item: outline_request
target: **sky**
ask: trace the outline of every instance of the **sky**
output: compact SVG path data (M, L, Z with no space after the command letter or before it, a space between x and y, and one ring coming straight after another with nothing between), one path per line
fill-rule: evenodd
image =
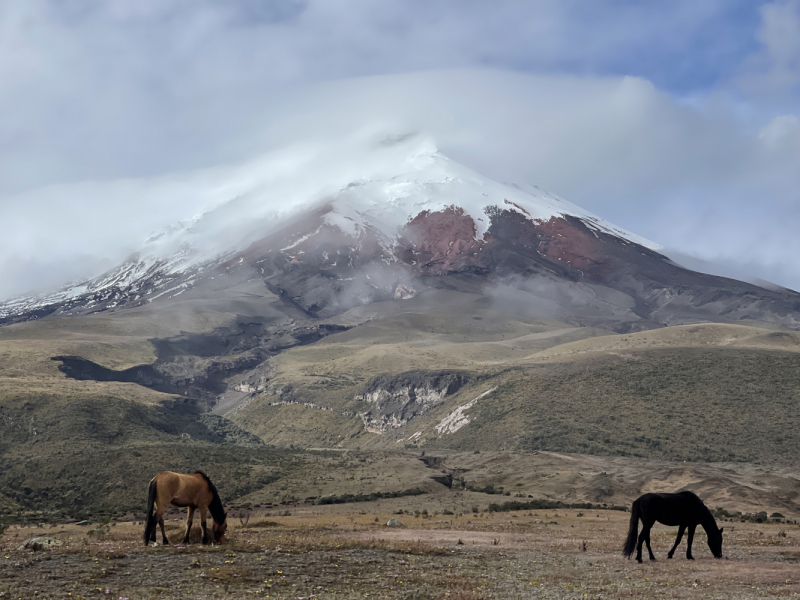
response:
M492 178L535 184L659 244L686 264L741 278L760 278L800 291L800 236L795 235L800 211L800 0L765 2L730 0L677 0L659 3L618 0L458 0L378 2L371 0L14 0L0 3L0 299L102 273L138 249L150 233L209 209L243 186L229 176L247 177L240 167L299 144L343 139L359 130L379 128L399 134L410 132L429 134L443 153Z

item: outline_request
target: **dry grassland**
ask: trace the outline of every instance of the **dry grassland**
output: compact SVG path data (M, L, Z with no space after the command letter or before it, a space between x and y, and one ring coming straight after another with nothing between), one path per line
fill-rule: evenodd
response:
M232 517L229 540L223 545L204 547L196 543L200 532L194 530L193 544L142 548L140 524L118 523L101 536L87 534L92 526L12 527L0 540L0 592L6 598L193 598L272 598L276 599L341 598L433 599L590 598L790 598L799 595L800 528L791 525L727 523L723 560L712 559L700 529L694 543L695 562L684 560L683 545L673 561L665 558L676 530L657 525L652 535L657 561L640 565L620 556L629 514L617 511L547 510L415 517L378 511L370 504L358 511L330 513L320 507L286 516L274 513L253 513L247 521ZM45 534L64 541L63 547L36 552L16 549L26 538ZM168 521L168 531L174 543L182 539L183 522ZM384 525L393 515L404 523L402 528L390 529ZM406 510L415 510L415 503L407 501Z

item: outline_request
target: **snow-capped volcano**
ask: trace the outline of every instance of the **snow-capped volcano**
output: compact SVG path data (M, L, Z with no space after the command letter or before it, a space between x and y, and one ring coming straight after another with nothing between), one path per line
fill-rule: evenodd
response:
M295 232L282 231L286 245L279 249L291 259L324 230L352 238L350 244L358 246L370 239L377 242L392 261L409 224L422 213L434 214L459 209L475 243L484 240L490 225L488 209L501 206L537 223L570 215L580 219L590 227L657 250L659 246L621 229L564 200L534 187L509 186L489 179L443 156L430 140L417 136L400 136L351 144L335 152L324 148L295 150L286 162L253 163L250 173L250 189L243 191L240 183L232 182L231 188L241 192L201 215L173 225L148 237L140 251L116 268L94 279L72 283L52 292L16 299L0 304L0 318L56 305L108 308L146 298L150 302L161 292L174 296L192 285L190 276L230 258L254 242L266 239L306 214L324 212L315 229L306 232L299 224ZM179 287L168 289L180 279ZM252 174L262 167L267 172Z
M424 211L435 213L450 207L459 207L474 222L476 239L482 239L489 227L487 207L506 206L530 219L541 222L568 215L579 218L594 228L657 250L659 246L615 226L569 202L532 186L507 185L489 179L451 160L439 152L431 140L418 136L401 136L359 142L340 147L305 150L282 164L254 164L252 168L268 170L252 180L251 187L199 216L172 226L148 239L141 255L165 259L180 250L185 260L206 261L243 248L245 244L266 237L291 221L324 205L330 205L323 223L355 238L371 230L390 246L394 245L403 227Z
M105 275L47 294L13 300L0 305L0 319L10 322L54 314L68 315L157 302L202 290L224 290L254 279L310 318L332 316L360 304L411 296L423 289L445 285L505 285L524 292L532 310L585 324L639 329L683 321L748 319L768 317L793 327L797 322L798 296L792 292L776 293L739 282L687 271L660 254L660 247L535 186L504 184L483 176L443 155L428 138L411 135L374 138L324 146L295 148L230 172L236 178L226 185L236 195L222 199L203 213L149 237L139 253Z
M330 198L331 209L324 219L326 224L354 236L371 229L384 240L394 245L403 228L422 212L435 213L456 206L474 223L476 241L483 239L491 223L486 213L489 207L505 206L529 219L540 222L568 215L582 219L590 226L657 250L657 245L616 227L600 218L560 198L534 187L524 186L512 186L491 180L451 160L442 154L428 141L396 142L398 148L392 153L397 160L383 165L383 170L350 182Z

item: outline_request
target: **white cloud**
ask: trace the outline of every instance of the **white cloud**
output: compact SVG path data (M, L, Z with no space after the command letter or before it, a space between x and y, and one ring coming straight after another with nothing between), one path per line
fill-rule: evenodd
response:
M719 31L729 3L722 0L677 0L661 7L568 0L469 2L454 0L376 3L369 0L136 0L91 1L30 0L0 4L0 196L51 183L154 175L246 158L259 148L243 148L237 141L266 105L296 86L353 77L425 70L484 67L548 73L621 74L666 71L672 57L692 47L712 28ZM713 53L707 60L694 52L691 64L722 60Z
M229 0L55 1L0 2L0 297L29 285L55 283L59 274L89 273L137 248L150 230L191 217L218 197L220 180L254 157L297 141L347 136L362 126L430 132L445 153L494 178L535 183L652 240L707 258L748 261L779 274L782 284L800 288L800 274L786 253L799 251L793 230L800 198L797 84L800 0L781 0L763 6L757 40L752 39L757 25L736 17L748 2L682 0L657 6L564 0L483 2L428 2L376 3L366 0ZM719 65L712 78L731 72L757 41L764 47L742 64L737 81L748 94L736 97L725 81L699 85L691 105L664 90L665 72L693 81ZM624 73L647 73L661 88L640 77L623 77Z
M766 4L761 7L762 23L756 33L756 38L763 46L762 50L750 57L743 65L743 75L739 81L746 91L755 95L766 96L771 94L794 93L800 88L800 0L780 0L776 2Z
M800 119L794 115L782 115L775 118L759 131L759 139L769 144L778 144L785 140L790 139L800 131Z
M800 269L785 257L800 254L800 244L791 225L800 218L800 143L790 115L764 127L760 135L743 128L737 121L680 105L642 79L533 76L494 71L463 70L364 78L312 86L266 106L247 137L241 135L236 143L272 154L255 162L151 178L52 186L6 199L3 229L13 234L0 238L0 256L17 255L38 265L36 273L49 273L40 265L84 257L119 260L139 246L149 231L192 216L225 199L245 193L280 165L280 157L303 150L302 143L343 139L360 129L428 133L446 155L500 181L523 181L538 185L653 241L705 259L764 265L783 285L800 288ZM0 273L0 296L31 280L27 274ZM285 204L289 189L275 202Z

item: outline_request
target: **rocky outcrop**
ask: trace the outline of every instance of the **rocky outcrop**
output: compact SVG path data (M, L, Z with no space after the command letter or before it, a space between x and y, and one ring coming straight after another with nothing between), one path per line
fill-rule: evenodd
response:
M34 537L24 541L18 548L18 550L30 550L37 551L54 548L63 545L63 541L58 539L47 536L41 536L37 537Z
M366 385L361 393L355 395L355 400L369 404L369 409L358 413L365 427L369 432L382 433L405 426L410 421L427 412L447 395L454 393L470 381L470 375L456 371L440 371L436 372L418 371L411 371L395 376L379 376L373 379Z
M472 217L464 213L463 209L451 206L439 211L423 211L411 220L403 229L399 243L398 255L404 263L429 274L436 275L474 269L483 269L476 255L485 242L476 238L476 227Z
M435 430L439 435L455 433L471 421L466 413L466 411L473 407L480 399L485 397L497 389L496 385L467 403L458 407L452 411L436 425Z

